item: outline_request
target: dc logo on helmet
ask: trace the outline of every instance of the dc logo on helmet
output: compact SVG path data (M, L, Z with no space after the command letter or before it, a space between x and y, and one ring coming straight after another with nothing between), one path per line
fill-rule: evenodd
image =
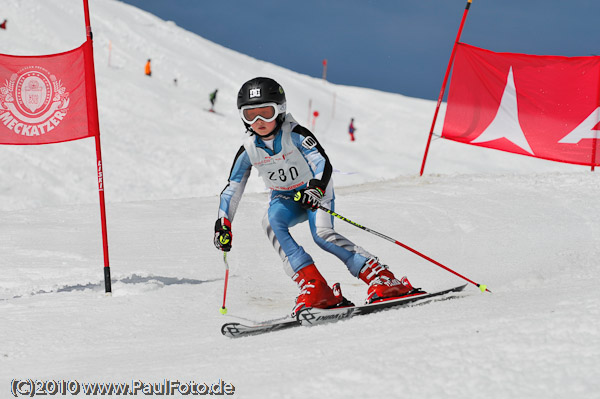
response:
M249 98L251 99L256 97L260 97L261 95L261 90L260 88L256 88L254 89L250 89L249 92Z

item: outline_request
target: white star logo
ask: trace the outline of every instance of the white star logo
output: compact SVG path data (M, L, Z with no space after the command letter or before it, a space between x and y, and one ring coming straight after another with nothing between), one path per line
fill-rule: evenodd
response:
M496 116L490 124L478 137L471 141L471 143L480 143L492 141L503 138L508 140L530 154L535 155L529 145L519 122L516 89L514 80L512 66L508 74L506 86L504 90Z

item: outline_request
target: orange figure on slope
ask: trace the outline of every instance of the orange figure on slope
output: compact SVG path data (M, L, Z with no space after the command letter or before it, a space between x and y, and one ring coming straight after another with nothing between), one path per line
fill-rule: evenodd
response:
M151 59L148 59L146 64L145 67L145 73L147 76L151 76L152 72L151 71Z

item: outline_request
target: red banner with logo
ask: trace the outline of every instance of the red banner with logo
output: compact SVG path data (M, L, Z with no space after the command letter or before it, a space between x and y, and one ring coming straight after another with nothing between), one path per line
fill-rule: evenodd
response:
M93 78L87 77L86 59L91 60L92 42L87 40L81 47L64 53L41 56L24 56L0 55L0 144L47 144L74 140L98 135L97 112L95 98L91 99L93 91Z
M600 56L582 57L541 56L511 53L497 53L465 44L458 43L447 102L447 108L442 135L446 139L554 161L593 166L600 164Z

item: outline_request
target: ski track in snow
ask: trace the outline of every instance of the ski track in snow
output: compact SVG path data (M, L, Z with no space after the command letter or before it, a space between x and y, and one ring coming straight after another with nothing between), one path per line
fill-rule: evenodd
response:
M368 398L416 396L424 398L598 398L600 359L600 298L596 287L600 274L600 209L595 205L600 193L597 175L583 168L522 157L435 139L423 178L417 176L435 103L378 91L329 84L231 51L130 6L111 0L91 1L104 162L113 297L105 297L93 140L43 146L3 146L0 150L0 393L7 398L11 379L76 379L82 382L162 381L166 378L211 383L221 379L233 384L239 398ZM265 320L283 316L291 310L297 291L262 231L261 222L267 199L261 179L253 176L236 215L226 316L219 314L223 294L224 270L222 255L211 245L219 194L225 184L233 156L241 143L243 129L235 108L235 94L245 79L264 74L279 80L287 91L289 111L306 126L308 99L321 114L314 130L336 168L336 212L404 243L494 291L483 294L471 285L462 299L384 312L333 324L231 340L220 335L220 326L227 321ZM83 14L79 0L6 0L2 10L12 20L0 46L1 54L54 53L77 47L84 39ZM461 279L399 247L338 220L337 231L380 257L398 275L406 274L414 285L434 291L462 283ZM329 283L340 281L345 296L359 303L367 293L365 285L351 276L337 259L319 250L311 240L307 225L294 227L293 235L309 251ZM207 114L208 93L219 87L216 109L224 115ZM357 142L349 143L346 128L350 117L356 117ZM146 58L153 58L153 78L142 76ZM107 65L109 39L112 44L111 66Z

